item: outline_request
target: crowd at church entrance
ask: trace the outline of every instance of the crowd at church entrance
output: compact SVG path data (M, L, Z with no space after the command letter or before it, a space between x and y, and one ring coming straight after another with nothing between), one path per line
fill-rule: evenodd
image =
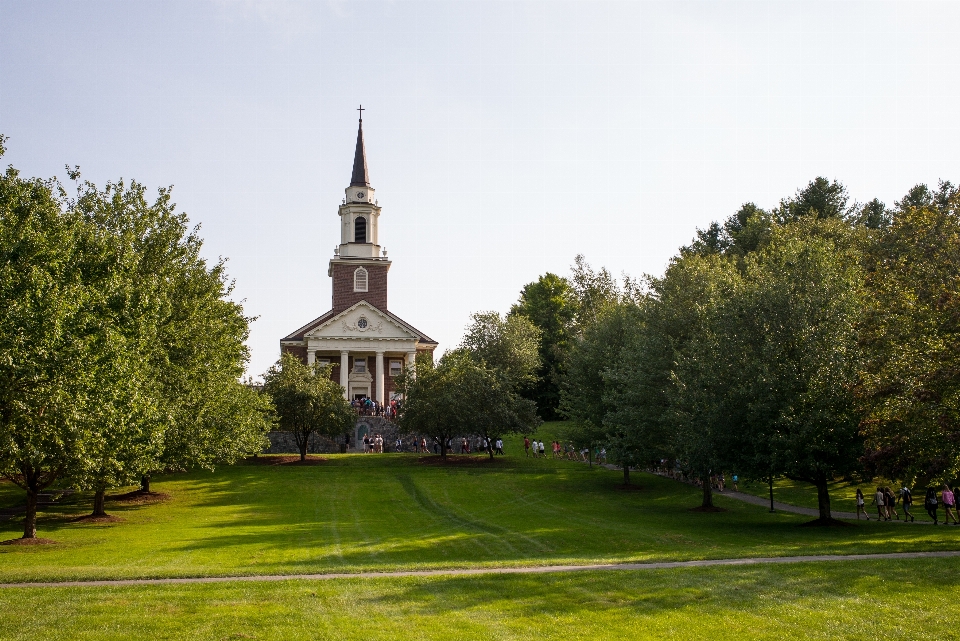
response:
M393 398L388 404L381 403L368 397L362 396L351 401L351 407L356 411L359 416L382 417L391 420L395 418L400 410L402 401Z

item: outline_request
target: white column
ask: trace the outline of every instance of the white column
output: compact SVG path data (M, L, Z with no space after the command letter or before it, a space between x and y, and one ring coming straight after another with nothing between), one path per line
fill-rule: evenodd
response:
M378 403L383 404L385 399L384 388L384 382L385 378L384 373L384 351L376 351L376 399Z
M307 363L310 367L314 365L316 361L316 350L307 350Z
M349 364L348 351L341 351L340 384L344 389L344 398L349 400L348 379L348 366Z
M406 367L410 369L412 373L412 378L415 378L415 364L416 352L412 351L406 353Z

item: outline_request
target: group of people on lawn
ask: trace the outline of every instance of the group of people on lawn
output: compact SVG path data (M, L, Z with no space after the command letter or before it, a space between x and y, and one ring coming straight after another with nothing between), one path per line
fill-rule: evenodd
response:
M383 453L384 438L379 433L374 435L364 435L363 440L364 453Z
M463 437L456 442L453 438L447 439L446 446L446 451L450 453L455 452L455 445L459 446L459 454L468 454L475 452L492 453L496 455L504 455L503 442L501 438L493 440L480 436L474 444L468 437ZM415 453L429 453L431 450L428 446L426 438L422 438L419 440L414 440ZM440 441L434 438L432 442L432 451L436 454L439 454L441 445Z
M565 448L560 442L556 440L552 442L552 454L553 458L558 459L579 460L585 462L590 461L590 449L585 447L578 450L572 443L568 444ZM524 442L525 456L532 456L535 458L546 458L546 447L543 441L539 441L535 439L532 442L528 437L524 437ZM598 446L594 448L593 460L599 463L606 463L606 449Z
M878 513L878 520L890 521L892 517L901 520L895 505L900 501L904 514L904 521L915 522L915 517L911 514L910 510L913 505L912 491L905 486L895 493L888 487L877 487L873 497L872 504L876 506ZM948 525L952 521L954 525L960 524L960 513L958 515L957 500L960 495L960 487L951 489L948 484L944 484L938 495L937 489L933 487L927 488L924 499L924 507L936 526L939 522L938 512L941 502L944 510L944 525ZM868 521L870 518L866 511L866 502L861 488L856 489L857 519L862 512Z

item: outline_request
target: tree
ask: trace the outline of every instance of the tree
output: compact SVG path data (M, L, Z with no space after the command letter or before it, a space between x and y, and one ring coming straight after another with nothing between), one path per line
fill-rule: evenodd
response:
M487 367L498 370L513 390L518 390L535 382L536 372L540 364L538 349L541 332L527 317L520 315L508 315L505 319L496 312L479 312L471 315L472 320L458 349L468 354Z
M474 434L483 437L489 445L508 433L531 434L542 421L538 417L536 403L517 394L509 380L496 370L485 366L465 353L452 352L444 356L452 374L447 380L453 385L455 395L459 399L453 414L454 431L462 435ZM493 448L488 446L488 455L493 459Z
M732 406L727 373L716 368L727 346L718 334L717 322L722 307L743 285L735 262L726 257L717 255L700 256L688 255L672 262L662 279L652 279L651 288L654 300L645 345L652 361L643 369L647 384L632 406L635 412L647 409L661 422L647 426L647 431L663 433L663 445L700 479L703 493L701 508L713 508L711 476L724 470L730 459L725 443L729 433L739 427L730 412Z
M202 243L197 227L190 231L186 215L175 210L170 189L160 189L155 200L148 201L145 188L139 183L119 181L100 188L89 182L79 183L71 207L99 230L99 238L110 239L120 259L110 268L115 281L121 283L113 308L124 310L113 322L118 332L127 338L127 351L145 371L145 380L139 384L138 410L149 408L162 420L128 422L123 432L118 424L101 426L113 435L101 440L101 461L87 471L85 484L95 490L95 514L102 511L103 489L140 478L142 491L149 492L150 473L156 470L186 470L195 467L211 468L262 451L268 426L269 401L239 381L250 355L245 345L252 319L244 315L242 305L230 300L233 286L226 275L224 258L210 266L201 255ZM70 177L80 178L75 169Z
M960 295L960 192L949 183L942 183L936 193L923 185L915 186L897 205L889 225L868 242L865 260L867 302L861 337L866 359L858 394L865 415L862 428L866 441L866 461L870 471L911 483L946 482L960 475L960 353Z
M586 326L572 344L568 370L561 389L560 412L572 422L565 436L581 445L591 446L600 443L609 444L609 459L623 468L625 485L630 483L629 470L637 461L630 443L636 443L637 439L631 439L632 432L621 430L622 424L616 421L608 422L608 414L618 408L610 402L620 389L616 383L611 384L611 374L619 363L624 347L637 327L639 311L632 302L604 305L593 322Z
M782 200L775 213L780 225L806 218L843 220L850 216L855 214L855 210L848 207L848 195L845 187L835 180L831 182L823 177L817 177L804 188L799 190L793 198Z
M560 398L560 382L564 375L570 347L570 337L577 311L577 307L569 280L548 272L535 282L525 284L517 303L512 306L508 316L520 315L528 318L540 332L538 351L540 361L535 381L524 390L524 395L535 401L540 412L547 419L556 419Z
M576 306L576 320L575 325L578 331L582 331L592 323L597 321L605 308L620 301L623 294L615 279L605 268L595 271L586 261L584 255L576 255L574 264L571 268L571 276L569 280Z
M259 451L264 441L266 403L239 382L247 356L248 321L240 305L226 300L231 291L221 262L209 269L199 255L201 241L195 232L186 234L186 215L175 213L168 189L161 189L156 200L148 204L141 184L108 183L102 190L89 182L79 183L72 199L56 180L25 180L10 166L0 181L0 377L0 472L27 490L24 537L36 537L36 494L59 480L94 490L94 514L103 514L105 490L153 470L232 460L241 453ZM165 459L177 432L189 433L188 449L207 457ZM217 432L229 438L229 444L217 443ZM80 171L67 169L76 182Z
M846 221L807 218L776 229L769 245L746 259L742 289L721 306L713 329L719 349L707 369L723 381L721 389L728 406L721 417L734 417L742 433L728 446L738 464L758 471L766 464L791 478L811 483L818 489L819 522L831 522L828 483L837 475L857 471L863 446L853 394L861 362L856 329L862 313L863 295L857 232ZM757 446L740 449L744 442L753 442ZM768 456L758 456L758 450L768 450Z
M131 403L143 378L143 370L114 320L126 312L115 305L123 299L115 296L123 287L110 269L118 256L102 233L69 203L61 186L54 180L24 179L10 166L0 180L0 473L26 491L27 499L23 538L35 538L38 493L63 478L82 478L89 469L103 440L113 438L117 433L102 428L101 416L112 426L137 425L137 404ZM0 136L0 156L5 140Z
M285 352L279 361L272 366L264 376L264 390L270 397L276 409L280 429L292 433L299 449L301 461L305 460L310 436L314 433L330 437L336 436L350 430L356 421L355 413L343 397L344 389L330 379L330 366L307 365L291 354Z
M486 366L464 349L445 353L435 367L423 361L418 364L415 378L406 372L396 381L405 398L398 423L407 432L427 435L440 445L441 457L446 459L448 442L453 438L469 435L480 435L491 441L508 433L530 433L539 423L534 402L517 396L511 383L502 373Z

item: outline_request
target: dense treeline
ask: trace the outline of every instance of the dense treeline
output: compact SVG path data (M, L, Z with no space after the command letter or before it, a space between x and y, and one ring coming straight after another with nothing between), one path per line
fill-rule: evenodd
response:
M546 411L571 418L578 441L606 444L610 456L624 467L668 459L702 480L722 470L757 479L785 476L817 486L822 520L831 518L827 483L841 474L881 475L910 484L954 480L960 473L960 299L960 194L949 182L933 190L919 184L891 208L878 201L852 205L841 184L818 178L770 211L748 203L722 223L713 223L672 259L662 277L618 283L604 269L596 273L579 256L570 279L549 274L526 286L511 314L524 314L542 329L540 379L524 391ZM705 507L712 505L710 482L703 482Z
M209 265L200 255L202 239L187 227L186 215L176 212L169 189L162 189L152 203L139 183L108 183L102 190L69 171L77 186L73 196L56 180L24 179L11 165L0 178L0 474L25 489L27 501L23 538L35 538L38 494L52 486L92 490L94 497L93 515L104 515L105 490L139 480L148 491L151 472L210 467L262 450L268 422L269 400L240 381L248 355L245 345L249 322L240 305L228 299L232 290L222 261Z

